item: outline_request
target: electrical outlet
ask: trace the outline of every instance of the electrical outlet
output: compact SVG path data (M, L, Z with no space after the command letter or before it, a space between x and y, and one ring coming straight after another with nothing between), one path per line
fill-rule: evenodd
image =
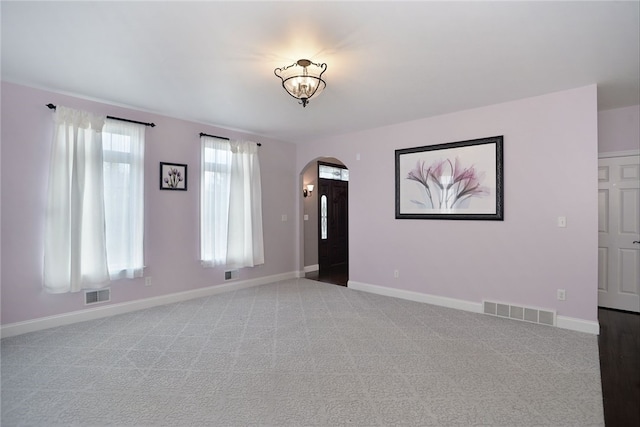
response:
M399 270L394 270L393 275L394 273L394 278L399 278Z
M152 277L148 276L146 277L145 278L145 286L152 286Z
M563 289L558 289L557 292L557 299L561 301L562 301L566 300L566 291Z
M566 217L562 216L559 216L557 219L557 226L561 228L565 228L567 225L566 221Z

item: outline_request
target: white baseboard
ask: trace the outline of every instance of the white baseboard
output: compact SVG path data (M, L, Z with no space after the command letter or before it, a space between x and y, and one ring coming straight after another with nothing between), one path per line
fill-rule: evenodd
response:
M4 325L0 329L0 337L4 338L70 324L97 319L191 299L247 288L289 279L304 277L304 270L286 273L213 286L134 301L86 309L68 313ZM482 304L463 300L391 288L363 283L350 280L347 285L351 289L440 306L478 313L482 313ZM556 316L556 327L575 331L599 335L599 323L565 316Z
M589 321L581 319L556 315L556 326L560 328L581 332L592 334L599 335L600 329L599 322L595 321Z
M319 265L317 264L314 265L304 266L304 271L305 273L314 272L319 270Z
M381 295L393 297L440 306L478 313L482 313L482 304L468 301L416 292L385 287L377 285L374 285L348 280L348 287L355 290L363 291Z
M3 325L0 330L0 337L4 338L75 323L92 320L149 308L153 307L222 293L266 284L284 280L298 278L297 272L285 273L212 286L133 301L103 306L67 313Z
M398 298L440 306L478 313L483 313L483 308L482 303L477 303L469 301L403 290L358 282L348 280L348 287L352 289L387 296ZM581 319L563 316L556 316L556 327L584 333L599 334L599 322L589 321Z

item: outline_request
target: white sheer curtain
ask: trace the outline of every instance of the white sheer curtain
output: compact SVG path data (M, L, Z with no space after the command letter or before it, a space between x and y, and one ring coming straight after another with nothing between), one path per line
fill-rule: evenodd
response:
M232 155L229 202L229 225L227 251L227 265L235 267L250 267L264 263L261 193L261 186L260 169L257 143L245 141L234 141L230 143Z
M106 117L58 106L54 114L54 137L50 163L48 197L45 226L44 281L43 285L46 290L53 293L76 292L84 288L97 288L106 285L109 280L106 252L105 219L104 219L102 131Z
M201 136L201 213L200 217L201 243L201 263L206 266L222 265L226 263L228 229L231 153L229 141L223 139L206 136Z
M146 126L139 124L116 120L107 119L103 133L105 215L107 235L106 239L108 266L111 279L142 277L144 266L144 166L145 132Z
M261 192L261 183L257 144L250 142L232 142L218 138L202 136L201 170L201 263L206 266L226 265L237 268L264 264Z

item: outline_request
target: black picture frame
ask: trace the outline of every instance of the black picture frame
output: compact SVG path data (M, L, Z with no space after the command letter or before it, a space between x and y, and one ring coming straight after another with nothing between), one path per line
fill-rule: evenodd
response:
M395 150L396 219L490 220L504 221L503 135L485 138Z
M160 162L160 190L168 190L187 191L187 164L170 163L166 162Z

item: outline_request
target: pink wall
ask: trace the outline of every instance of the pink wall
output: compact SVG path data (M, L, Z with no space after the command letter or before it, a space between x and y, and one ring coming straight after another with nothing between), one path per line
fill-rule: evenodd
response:
M554 309L561 315L593 321L597 319L597 205L596 201L598 137L595 85L587 87L295 145L2 82L1 184L2 324L85 309L81 294L49 295L41 288L42 242L49 149L52 135L51 112L43 105L49 102L158 124L147 131L146 274L153 277L153 286L144 288L143 279L115 281L112 285L112 304L221 284L223 269L203 269L198 262L198 198L199 132L261 141L266 265L241 271L241 280L294 271L301 267L301 221L293 221L301 212L301 172L309 161L319 157L336 157L350 169L350 280L476 302L489 299ZM481 221L394 220L394 149L464 140L495 135L505 136L505 222ZM158 164L161 160L189 164L189 192L158 191ZM567 228L556 228L556 216L567 216ZM556 301L556 288L567 290L567 301ZM393 269L400 270L400 278L393 279ZM284 213L291 219L282 223Z
M598 149L599 153L605 153L631 151L636 151L640 150L640 105L633 106L602 111L598 113Z
M297 171L301 171L310 160L322 156L333 156L344 162L350 171L349 229L350 280L370 284L475 302L487 299L557 310L558 315L593 321L597 320L597 105L596 85L350 134L300 144L297 153ZM395 220L394 150L491 136L504 135L505 221ZM566 289L567 301L556 301L557 288ZM567 228L556 227L558 216L567 216ZM395 280L392 272L399 269L400 277Z
M42 288L43 232L49 153L52 137L52 112L44 106L49 102L109 115L156 123L156 128L146 128L146 214L146 275L152 276L152 286L145 288L143 279L121 280L112 283L112 304L184 291L223 283L223 269L202 268L198 262L199 241L198 232L200 132L261 142L260 155L263 190L263 205L265 265L241 270L240 280L291 272L298 269L294 252L296 239L295 221L282 222L283 213L292 219L296 213L297 173L295 169L295 145L176 119L94 102L2 82L1 139L2 270L1 275L1 322L5 324L85 309L82 293L55 295L45 293ZM158 170L160 161L165 161L188 164L188 192L159 191Z

